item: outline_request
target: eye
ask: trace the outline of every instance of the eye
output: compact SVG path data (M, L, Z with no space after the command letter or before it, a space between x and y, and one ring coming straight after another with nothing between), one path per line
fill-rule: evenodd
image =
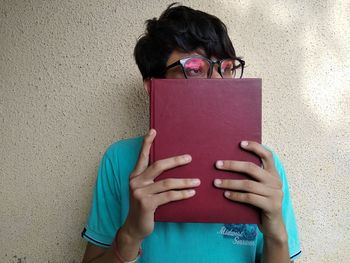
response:
M206 77L208 72L208 68L209 68L207 61L204 60L200 58L191 58L185 63L184 67L185 73L187 77Z
M227 59L223 61L222 60L221 68L221 72L223 76L227 78L231 78L240 77L241 68L241 64L237 61L232 59Z
M225 61L222 63L222 67L221 67L223 72L225 72L229 73L233 71L234 70L234 66L233 61Z

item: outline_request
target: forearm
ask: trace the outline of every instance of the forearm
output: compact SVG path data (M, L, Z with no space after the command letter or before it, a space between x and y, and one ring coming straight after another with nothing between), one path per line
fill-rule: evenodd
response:
M124 228L121 228L118 233L116 242L117 244L119 254L127 261L131 261L135 259L136 259L137 256L141 245L141 241L137 241L132 239ZM111 247L102 254L94 259L88 262L89 263L121 263L116 256L114 252L112 247Z
M286 233L282 235L277 239L268 238L264 238L263 260L264 263L271 263L275 262L284 263L290 263L289 251L288 244L288 238Z
M102 254L87 262L85 263L116 263L120 263L120 262L113 253L112 248L109 248L107 251Z

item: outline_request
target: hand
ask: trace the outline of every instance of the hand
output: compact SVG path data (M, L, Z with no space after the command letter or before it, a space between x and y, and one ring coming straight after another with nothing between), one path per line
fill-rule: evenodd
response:
M154 226L154 212L158 206L177 200L187 199L195 195L195 190L191 189L174 191L174 189L184 189L199 186L201 180L197 179L176 179L170 178L154 182L154 179L166 170L179 166L187 164L191 162L191 156L187 154L157 161L149 166L149 156L151 146L156 135L156 131L152 129L149 134L145 136L141 152L137 163L134 170L130 176L129 188L130 192L130 206L129 213L124 226L129 234L135 239L142 240L153 232Z
M285 239L286 233L282 217L282 202L283 198L282 183L281 181L273 160L272 153L260 144L252 141L248 142L241 142L241 147L245 150L250 151L260 157L263 164L263 168L253 163L240 161L226 160L216 162L216 168L223 170L227 170L246 174L255 180L249 180L215 179L214 184L219 188L227 189L232 191L225 191L225 197L230 200L254 205L262 210L262 222L259 228L263 233L265 238L270 238L278 240Z

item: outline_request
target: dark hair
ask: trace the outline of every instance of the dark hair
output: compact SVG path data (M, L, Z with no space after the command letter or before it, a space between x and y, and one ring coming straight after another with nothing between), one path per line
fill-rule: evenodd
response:
M217 17L195 9L173 3L162 13L159 19L155 18L146 21L146 32L139 39L134 50L134 56L144 80L152 77L159 78L164 78L166 71L166 63L170 55L175 49L184 52L190 52L200 47L204 49L208 57L214 56L219 59L236 57L235 51L231 41L229 38L225 24Z

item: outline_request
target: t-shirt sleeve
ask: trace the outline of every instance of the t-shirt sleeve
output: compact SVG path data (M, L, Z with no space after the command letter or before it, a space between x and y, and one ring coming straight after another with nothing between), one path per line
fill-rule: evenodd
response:
M121 218L120 211L121 207L120 192L120 184L118 180L119 174L117 157L112 157L109 155L107 150L100 163L93 196L91 208L87 223L82 233L82 237L89 242L102 247L109 247L113 241L116 231L121 226Z
M283 191L284 195L282 203L282 214L285 225L288 235L288 243L289 249L290 259L293 260L297 259L301 254L300 240L299 239L298 229L295 216L291 198L289 191L288 183L284 168L281 162L276 154L272 151L275 164L277 170L280 176L283 186ZM257 250L258 258L262 258L263 248L263 237L262 233L258 230L258 243Z

